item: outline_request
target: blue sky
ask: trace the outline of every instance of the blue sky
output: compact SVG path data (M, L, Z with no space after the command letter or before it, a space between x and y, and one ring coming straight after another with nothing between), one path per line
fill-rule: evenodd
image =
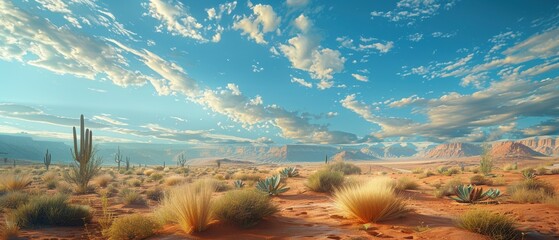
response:
M426 0L376 1L326 1L296 0L261 2L257 1L189 1L167 0L117 1L74 0L0 0L0 64L2 93L0 97L0 133L25 133L42 138L70 139L70 127L78 123L79 114L84 114L99 141L205 144L286 144L295 143L318 144L349 144L389 141L416 142L489 141L559 134L559 4L555 1L445 1Z

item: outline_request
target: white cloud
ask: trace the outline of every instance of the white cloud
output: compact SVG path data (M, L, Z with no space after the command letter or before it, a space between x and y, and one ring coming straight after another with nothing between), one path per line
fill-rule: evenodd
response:
M67 4L66 4L61 0L34 0L38 3L42 5L42 7L46 8L48 10L53 12L64 13L71 13L71 11L69 9Z
M297 83L302 86L304 87L311 88L312 88L312 83L308 82L301 78L292 77L291 82L293 83Z
M129 125L128 124L118 120L111 118L110 114L103 114L101 115L97 115L92 117L92 120L102 121L108 123L112 125L123 126Z
M147 6L148 10L147 16L148 15L160 21L162 23L156 27L156 30L160 32L167 30L170 34L182 36L203 42L208 41L202 36L201 29L204 27L194 17L187 12L183 4L180 2L172 0L150 0Z
M456 33L448 33L438 32L434 32L430 35L432 35L432 37L437 38L450 38L456 36Z
M395 9L388 11L375 11L371 12L372 18L380 17L385 18L392 22L404 22L408 25L413 25L415 22L424 20L432 17L438 14L441 9L445 9L447 10L451 8L455 5L455 0L450 1L428 0L401 0L397 2Z
M421 41L423 38L423 34L419 33L414 33L416 34L412 34L408 36L408 38L410 41L417 42Z
M311 29L312 24L308 18L304 17L304 15L300 15L294 23L301 32L294 37L288 40L288 44L280 44L279 48L286 58L288 58L294 68L309 72L311 78L321 80L317 86L320 89L330 88L334 83L330 80L333 78L333 74L340 72L344 69L344 64L346 60L339 51L320 47L320 37L315 33Z
M275 31L278 27L281 21L281 17L277 16L273 9L271 5L264 5L258 4L251 7L254 13L249 16L245 16L240 19L233 24L233 29L240 30L242 31L241 35L247 35L257 43L262 44L266 44L267 42L264 38L264 34L266 33Z
M367 76L362 75L354 73L352 74L351 74L356 80L364 82L368 82L369 80Z
M377 43L365 45L363 44L359 44L359 49L363 50L368 49L375 49L379 51L381 53L386 53L390 51L394 46L394 42L390 41L389 41L384 44L382 43Z
M300 8L300 7L304 7L309 4L310 0L287 0L286 3L289 7Z

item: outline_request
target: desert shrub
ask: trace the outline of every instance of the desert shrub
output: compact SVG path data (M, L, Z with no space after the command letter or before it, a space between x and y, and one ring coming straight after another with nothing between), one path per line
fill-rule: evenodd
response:
M551 170L550 173L554 175L559 174L559 168L555 168Z
M8 193L0 197L0 209L4 208L15 209L22 205L26 204L29 200L29 194L22 192L8 192Z
M475 175L471 177L470 178L470 183L473 185L492 185L492 183L491 179L489 179L482 175Z
M222 192L230 190L232 187L226 183L226 182L215 179L207 178L203 179L202 179L194 183L194 186L198 188L202 188L203 186L208 185L215 191L218 192Z
M425 170L422 168L416 168L410 171L414 174L420 174L424 173Z
M440 198L454 194L455 190L458 186L462 185L462 181L458 178L454 178L447 182L447 183L435 185L435 189L434 193L435 197Z
M147 238L151 236L155 235L155 232L160 226L152 217L139 214L131 214L133 215L128 215L115 219L108 231L108 235L110 240L138 240Z
M387 178L378 178L361 185L356 185L344 186L334 192L334 202L336 207L346 216L356 218L360 221L365 223L370 221L375 222L397 218L406 214L410 211L406 202L396 196L393 189L392 180Z
M58 183L58 181L56 180L51 180L47 182L45 182L45 184L47 188L47 189L51 190L56 188Z
M261 179L260 175L253 174L241 173L237 173L232 176L233 179L245 181L259 181Z
M555 196L555 189L553 185L547 182L539 180L533 179L528 179L507 187L507 192L511 197L514 201L522 203L539 203L544 202L547 198Z
M166 178L165 180L165 184L168 186L174 186L179 184L183 182L184 182L185 178L180 176L178 176L174 175L176 176L171 176Z
M338 163L331 164L326 167L327 170L332 171L336 171L341 172L346 175L357 174L361 174L361 168L351 163L337 162Z
M213 177L218 180L225 180L225 178L223 174L215 174Z
M208 226L212 219L212 194L214 190L213 186L206 183L196 185L191 184L180 186L173 189L164 197L161 205L157 212L158 215L161 222L166 223L170 222L178 224L183 231L187 233L204 231Z
M93 179L93 182L100 187L104 188L113 180L113 176L112 176L109 174L105 174L98 176Z
M90 181L96 176L98 175L101 169L102 159L96 156L95 150L89 149L89 155L84 152L81 152L82 150L87 152L88 150L83 150L84 146L81 146L82 149L77 153L73 153L74 163L72 163L68 169L68 171L64 172L64 179L68 182L75 185L76 187L75 189L76 193L80 194L92 192L93 189L89 186Z
M548 169L544 167L538 167L540 168L536 169L537 173L537 175L546 175L548 171Z
M415 190L419 188L419 184L414 180L408 177L400 177L396 182L395 190Z
M164 194L164 193L160 188L156 187L149 189L146 191L146 195L148 199L155 201L159 201L163 198Z
M483 151L480 157L481 157L480 162L480 171L485 175L489 175L487 174L491 173L493 166L493 158L491 154L490 146L487 145L483 147Z
M163 179L164 175L163 177L163 174L159 173L154 173L150 175L149 176L149 180L154 181L158 181L162 179Z
M506 181L505 178L501 177L496 177L498 178L493 179L490 184L492 186L504 186L506 185Z
M137 191L130 189L126 188L128 189L123 189L119 194L122 199L123 203L127 205L146 205L146 201L145 200Z
M425 171L418 176L419 179L422 179L428 177L436 175L430 170L426 170L428 171Z
M140 187L142 183L142 181L138 179L134 178L133 179L129 179L127 182L129 186Z
M41 226L45 225L50 226L82 226L85 224L90 222L92 218L89 207L78 205L72 205L67 202L67 195L47 195L31 198L28 203L18 207L11 214L16 224L21 227L26 227Z
M306 184L307 187L316 192L329 192L342 185L344 181L344 177L343 173L338 171L320 170L313 174L308 177Z
M234 224L243 227L249 227L254 225L259 222L263 218L277 212L277 208L270 202L270 198L265 194L252 190L234 190L227 193L216 201L214 211L216 218L222 221Z
M443 174L447 176L451 176L457 174L461 173L460 172L460 169L456 168L452 167L454 168L450 168L443 172Z
M3 175L0 175L0 189L4 189L6 191L18 191L23 189L30 185L32 183L32 179L29 175L17 174L7 174Z
M14 222L8 219L6 219L4 223L5 224L0 224L0 239L18 239L17 237L19 233L20 228Z
M139 170L143 173L143 175L149 176L148 177L152 175L152 174L156 172L156 170L152 169L148 169L143 171ZM139 175L141 174L136 174Z
M459 217L456 221L457 225L461 228L465 229L469 231L485 235L492 239L521 239L521 234L515 227L514 220L506 216L500 214L492 213L488 211L484 210L472 210L465 213Z
M45 174L41 176L42 181L45 182L55 181L57 179L58 175L56 172L49 172L45 173Z
M56 184L56 188L58 192L58 193L63 194L69 194L73 192L71 185L69 183L61 181Z

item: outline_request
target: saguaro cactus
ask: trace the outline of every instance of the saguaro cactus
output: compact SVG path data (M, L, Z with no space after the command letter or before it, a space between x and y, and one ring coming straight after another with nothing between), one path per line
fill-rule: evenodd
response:
M117 162L117 167L118 171L120 171L120 167L121 163L123 160L122 161L122 156L120 152L120 148L118 146L117 154L116 152L114 160L116 164Z
M129 157L126 157L125 164L126 162L126 171L128 171L130 167L130 161Z
M186 159L187 160L185 156L183 155L185 154L181 154L181 156L180 154L177 160L177 164L182 167L184 167L186 163Z
M89 181L99 172L102 161L98 158L95 158L93 149L92 132L84 127L84 116L81 114L80 121L80 134L79 145L78 143L78 139L75 126L73 129L73 133L74 147L71 155L76 163L70 166L70 172L65 174L65 178L69 181L77 185L78 194L87 192Z
M47 172L49 169L49 167L51 163L51 155L48 150L49 149L47 149L44 159L44 163L46 167Z

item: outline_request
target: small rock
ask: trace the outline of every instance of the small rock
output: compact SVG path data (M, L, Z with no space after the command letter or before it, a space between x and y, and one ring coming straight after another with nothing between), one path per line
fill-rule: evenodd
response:
M339 215L337 215L333 214L335 215L330 215L330 218L337 219L344 219L344 217Z
M307 215L307 212L302 212L299 214L303 215Z
M412 236L408 236L404 237L404 239L414 239L414 237Z
M289 211L293 210L293 207L287 207L289 208L285 208L285 210L291 210Z

